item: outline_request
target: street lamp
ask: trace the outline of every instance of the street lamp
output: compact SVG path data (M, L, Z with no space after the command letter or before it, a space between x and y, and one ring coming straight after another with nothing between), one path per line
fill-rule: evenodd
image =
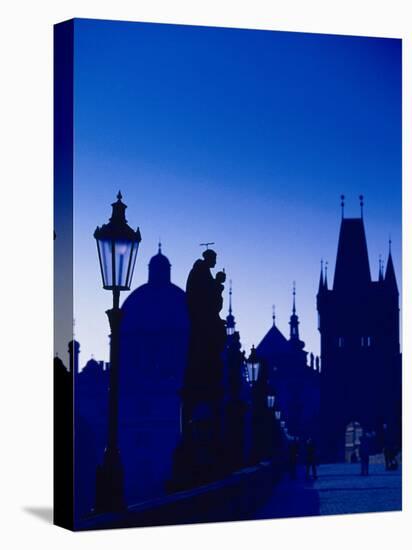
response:
M273 409L275 404L275 395L267 395L267 405L269 409Z
M124 483L123 468L118 447L118 391L119 369L119 339L121 315L121 310L119 306L120 291L129 290L131 283L141 237L139 228L135 231L128 225L125 216L126 205L122 201L122 196L119 190L116 202L112 203L112 215L108 223L96 228L94 235L96 241L103 285L104 289L113 291L113 308L107 311L111 331L110 340L109 396L108 419L108 441L104 453L103 464L97 468L96 479L96 512L113 512L122 510L125 506L124 495Z
M258 379L260 367L260 363L258 359L254 345L253 344L250 355L246 363L248 375L248 380L252 385L256 383Z
M286 424L285 421L281 421L280 423L280 427L283 429L284 429Z
M275 416L276 420L280 420L281 416L281 411L277 410L275 412Z

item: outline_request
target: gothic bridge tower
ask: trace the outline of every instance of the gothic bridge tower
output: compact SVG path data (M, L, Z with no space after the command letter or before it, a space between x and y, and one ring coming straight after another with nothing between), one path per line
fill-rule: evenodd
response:
M345 434L349 424L356 422L364 429L378 432L386 423L393 433L400 433L401 361L399 338L399 296L390 246L385 274L380 261L378 281L373 281L370 270L363 215L363 197L361 196L361 218L345 218L344 213L344 197L342 196L342 216L333 284L332 289L328 288L327 271L322 264L317 300L317 305L321 343L321 443L324 461L343 461L345 454Z

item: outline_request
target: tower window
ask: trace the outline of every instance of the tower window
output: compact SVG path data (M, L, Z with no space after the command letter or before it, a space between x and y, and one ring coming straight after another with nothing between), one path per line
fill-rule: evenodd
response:
M344 346L344 339L341 335L339 338L338 336L338 346L339 348L343 348Z

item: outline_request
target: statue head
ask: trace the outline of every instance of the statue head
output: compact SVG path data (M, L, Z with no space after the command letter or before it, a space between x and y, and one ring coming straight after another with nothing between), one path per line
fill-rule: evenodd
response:
M203 253L202 255L206 264L209 268L211 268L215 267L217 255L215 251L211 249L206 249Z

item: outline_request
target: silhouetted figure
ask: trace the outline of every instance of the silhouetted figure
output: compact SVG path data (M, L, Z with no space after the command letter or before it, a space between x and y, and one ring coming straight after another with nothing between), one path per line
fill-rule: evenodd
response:
M312 471L312 475L313 479L317 479L317 464L316 447L314 442L312 438L308 438L306 442L305 447L306 475L306 479L310 479L310 471Z
M370 437L368 433L366 433L361 436L360 441L360 445L359 452L360 450L361 468L361 475L365 476L369 475L369 467L370 445Z
M289 470L291 479L296 479L297 472L297 468L299 453L299 439L296 437L290 442L289 447Z
M384 424L382 428L382 446L384 455L385 463L385 469L388 471L392 470L396 470L398 466L396 458L396 447L394 442L394 438L389 429L387 424Z
M204 250L203 260L197 260L189 274L187 282L186 291L190 322L189 363L186 373L185 385L204 395L208 393L215 399L217 388L221 385L222 367L221 354L224 348L226 338L225 323L219 316L223 303L222 294L224 287L225 274L220 271L215 279L210 271L216 264L216 254L212 249Z
M180 488L189 487L218 478L221 474L221 464L220 457L223 452L222 428L223 366L222 355L226 341L225 321L219 316L223 303L222 293L224 289L225 274L221 271L214 278L210 270L216 265L216 252L210 249L203 251L203 259L196 260L189 274L186 287L186 295L190 322L188 360L182 392L182 440L175 456L174 478L170 487Z

